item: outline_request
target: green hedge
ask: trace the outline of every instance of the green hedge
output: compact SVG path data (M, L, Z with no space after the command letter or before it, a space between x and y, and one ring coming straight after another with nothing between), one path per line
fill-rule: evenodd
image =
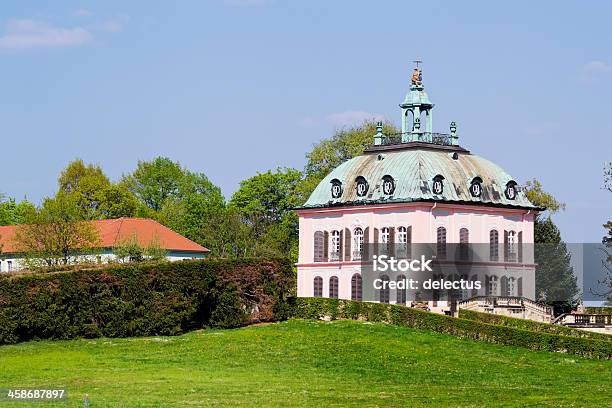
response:
M517 328L519 329L537 332L543 332L567 336L576 337L588 338L608 341L612 341L612 336L604 333L599 333L576 329L563 326L544 323L498 315L462 309L459 309L459 316L460 318L492 324Z
M590 314L612 314L612 307L610 306L602 306L600 307L585 307L585 313Z
M389 323L401 326L427 330L454 335L459 337L485 341L493 343L523 347L535 350L542 350L574 354L597 359L612 359L612 342L599 340L524 330L506 326L495 325L466 319L456 318L401 306L385 304L369 303L323 298L298 298L295 302L293 315L297 318L316 319L328 318L333 319L350 319Z
M295 276L288 260L194 260L170 263L114 265L103 269L75 270L61 272L0 276L0 344L12 343L34 339L69 339L81 337L117 337L159 335L176 335L192 329L206 326L223 327L235 327L254 322L284 319L288 317L287 299L294 294Z

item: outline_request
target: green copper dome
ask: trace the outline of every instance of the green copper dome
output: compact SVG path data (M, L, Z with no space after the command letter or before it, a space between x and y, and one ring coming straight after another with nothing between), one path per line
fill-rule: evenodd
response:
M402 145L395 148L371 148L364 154L342 163L321 181L302 208L326 207L338 205L353 205L401 202L431 201L455 203L491 205L535 209L510 175L499 166L460 147L440 147L416 142ZM367 192L360 197L357 192L358 179L367 181ZM442 191L437 195L434 189L434 180L442 180ZM392 184L387 183L387 195L383 189L383 180L392 180ZM477 183L481 186L475 190L479 195L472 190L472 183ZM335 184L337 198L332 197L332 188Z

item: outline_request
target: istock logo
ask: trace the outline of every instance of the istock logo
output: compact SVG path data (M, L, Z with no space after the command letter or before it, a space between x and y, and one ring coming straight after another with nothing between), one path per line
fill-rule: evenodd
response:
M373 255L373 270L376 272L384 272L388 271L397 272L406 272L410 271L415 272L421 272L426 271L431 272L433 271L430 265L433 259L426 259L425 255L421 255L420 259L414 259L410 260L404 259L397 259L394 257L390 257L386 255Z

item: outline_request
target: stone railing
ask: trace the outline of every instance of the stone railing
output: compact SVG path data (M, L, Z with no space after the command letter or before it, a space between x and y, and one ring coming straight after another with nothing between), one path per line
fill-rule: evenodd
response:
M571 313L560 315L553 323L567 326L582 327L601 327L612 326L612 314L591 314Z
M468 308L471 306L480 306L503 307L523 307L527 310L530 309L540 313L552 315L552 309L551 307L534 301L523 297L513 296L477 296L459 302L459 306L462 308Z

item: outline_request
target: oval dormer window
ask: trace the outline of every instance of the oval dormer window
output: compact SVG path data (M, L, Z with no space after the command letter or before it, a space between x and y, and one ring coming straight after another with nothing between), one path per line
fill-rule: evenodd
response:
M337 179L335 179L331 181L331 194L334 199L337 199L341 197L343 191L342 187L342 183Z
M470 192L473 197L480 197L482 193L482 179L478 177L477 177L472 180L470 187Z
M511 181L506 184L505 193L506 198L510 200L514 200L516 198L517 194L517 184L515 181Z
M384 196L385 195L391 195L394 193L395 187L394 179L390 176L387 175L383 177L382 188Z
M356 192L357 196L362 197L366 196L369 187L368 183L364 177L360 176L356 178Z
M432 192L437 195L441 195L443 193L444 185L444 177L440 175L438 175L434 177L432 184Z

